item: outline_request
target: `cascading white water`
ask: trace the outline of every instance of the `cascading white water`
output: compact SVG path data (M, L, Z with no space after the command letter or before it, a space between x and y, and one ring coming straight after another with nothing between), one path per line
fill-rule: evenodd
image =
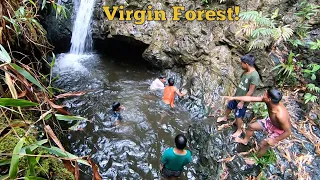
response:
M77 10L76 19L74 22L72 34L71 45L70 53L75 54L83 54L86 52L91 50L92 46L92 41L90 29L91 19L93 12L95 1L96 0L79 0L77 1L81 1L79 7L75 7L75 10Z

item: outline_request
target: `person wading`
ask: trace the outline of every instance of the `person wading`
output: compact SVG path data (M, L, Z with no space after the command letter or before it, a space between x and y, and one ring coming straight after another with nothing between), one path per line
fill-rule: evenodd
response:
M178 134L175 138L175 143L176 147L175 148L171 147L166 150L163 154L161 158L160 169L160 171L164 179L177 179L181 174L183 170L184 166L190 163L192 159L192 155L190 151L183 149L186 147L187 141L186 137L182 134Z
M180 93L178 89L174 86L174 79L170 78L169 77L168 82L169 85L164 88L164 94L162 99L164 103L169 105L169 103L172 108L175 106L174 103L175 94L177 94L181 97L185 95L185 94Z

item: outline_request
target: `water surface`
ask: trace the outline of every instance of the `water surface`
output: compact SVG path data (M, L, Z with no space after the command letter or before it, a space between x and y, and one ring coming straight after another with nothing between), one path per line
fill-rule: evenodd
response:
M88 118L91 122L81 123L77 128L83 128L83 131L72 131L64 144L69 144L71 153L81 156L91 155L92 160L99 166L103 179L125 179L129 178L146 179L159 179L159 165L161 156L165 149L174 145L174 137L179 133L185 133L192 120L190 115L180 103L178 97L176 103L176 108L172 110L161 106L161 92L152 92L148 89L150 84L160 73L149 70L146 65L140 61L135 62L128 59L115 59L101 55L94 54L81 56L66 54L60 54L54 69L54 75L60 75L59 80L54 85L68 92L81 91L90 91L81 97L76 97L68 98L63 102L74 115L79 115ZM112 126L108 118L108 113L114 101L119 101L126 109L122 112L123 120L118 126ZM182 174L182 179L193 179L194 173L192 165ZM84 176L85 180L91 177Z

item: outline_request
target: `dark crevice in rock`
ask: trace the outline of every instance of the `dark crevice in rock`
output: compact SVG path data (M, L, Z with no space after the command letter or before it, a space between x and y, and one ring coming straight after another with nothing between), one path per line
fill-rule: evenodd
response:
M134 39L130 37L120 36L113 36L113 38L108 38L104 40L99 39L95 39L94 42L94 48L98 53L106 55L110 57L113 57L117 59L121 59L122 62L128 63L133 65L136 64L142 64L140 63L147 64L151 69L152 65L152 64L142 58L142 53L150 46L140 41Z

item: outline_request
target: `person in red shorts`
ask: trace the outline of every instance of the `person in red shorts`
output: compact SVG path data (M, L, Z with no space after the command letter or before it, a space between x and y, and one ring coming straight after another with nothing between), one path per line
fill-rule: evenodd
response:
M250 124L249 125L244 139L237 137L234 141L240 143L247 145L250 138L256 130L263 130L268 132L268 138L263 140L260 145L260 148L257 157L262 157L270 146L274 146L280 141L288 137L291 133L291 127L290 116L285 106L280 102L282 98L282 94L279 90L275 89L268 89L262 97L242 96L233 97L227 96L222 96L229 100L237 100L247 102L262 102L266 103L268 111L269 116L266 118Z

